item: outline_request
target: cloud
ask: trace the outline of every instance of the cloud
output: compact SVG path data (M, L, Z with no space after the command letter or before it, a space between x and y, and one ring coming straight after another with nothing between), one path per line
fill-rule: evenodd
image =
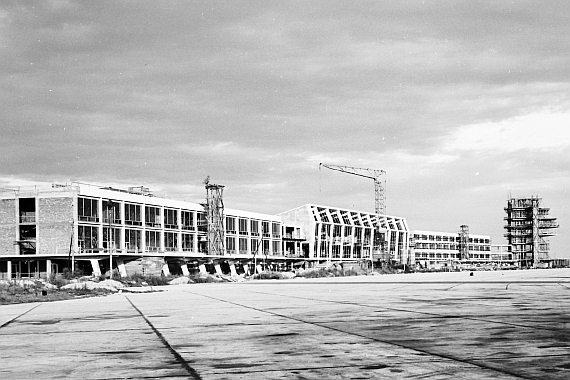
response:
M555 112L543 111L526 115L517 116L496 122L489 122L463 126L454 131L450 138L445 138L444 149L449 152L467 152L472 151L494 155L501 155L523 151L557 153L570 148L570 112Z

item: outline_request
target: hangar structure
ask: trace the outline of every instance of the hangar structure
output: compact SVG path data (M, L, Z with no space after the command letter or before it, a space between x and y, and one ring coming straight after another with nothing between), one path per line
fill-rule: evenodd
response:
M156 196L146 187L130 187L126 190L76 182L69 184L58 184L12 189L0 189L0 278L45 276L68 268L81 269L87 274L102 274L112 268L124 276L131 271L159 274L179 273L186 274L194 270L233 274L250 273L269 267L280 270L289 269L298 266L310 267L333 261L382 260L372 251L372 242L382 236L387 252L392 260L407 260L408 228L404 218L382 216L378 219L374 214L313 205L306 205L278 215L265 214L226 208L218 216L216 236L223 238L213 252L209 243L213 224L208 222L210 205L169 199Z

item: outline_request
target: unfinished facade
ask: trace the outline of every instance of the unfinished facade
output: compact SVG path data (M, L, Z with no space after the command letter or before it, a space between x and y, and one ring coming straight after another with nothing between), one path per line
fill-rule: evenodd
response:
M299 226L283 225L279 216L229 209L217 215L224 218L215 222L224 229L216 232L216 251L210 251L209 246L212 223L208 223L208 209L199 204L155 197L146 187L134 187L124 190L77 183L67 185L53 185L47 188L36 187L13 190L0 190L0 277L33 277L60 271L64 268L82 269L87 273L100 274L110 269L110 259L113 268L126 276L126 265L130 262L138 261L163 273L174 271L186 274L191 266L204 270L205 266L226 272L249 271L256 257L265 259L265 263L283 267L303 256L303 238Z
M505 235L509 244L512 248L512 254L521 267L538 267L541 262L547 262L552 259L549 256L550 247L547 238L556 235L555 229L559 227L557 219L549 215L549 208L542 206L542 198L533 196L529 198L512 198L507 201L507 205L504 209L507 214L504 219L506 223L505 227L506 231Z
M383 262L388 261L409 264L408 249L408 226L405 218L382 215L378 218L375 214L311 204L308 204L279 214L284 224L301 225L308 244L308 257L313 260L326 261L356 261L363 260ZM375 252L374 247L383 247L383 252Z

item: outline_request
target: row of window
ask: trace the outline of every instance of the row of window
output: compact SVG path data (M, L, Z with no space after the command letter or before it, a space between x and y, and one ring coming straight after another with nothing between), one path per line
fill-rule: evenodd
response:
M102 230L103 236L99 239L99 228L95 226L88 226L80 225L78 228L78 239L80 248L84 251L91 251L110 248L117 249L125 249L133 251L143 251L142 239L143 233L145 238L144 251L159 251L163 245L165 251L193 251L196 235L188 233L165 232L161 235L161 231L133 229L125 228L124 237L124 245L121 239L121 229L112 227L109 235L109 227L103 226ZM239 252L244 254L258 252L278 254L281 250L281 241L277 241L265 239L260 240L245 238L226 237L226 251L230 254ZM198 252L206 252L207 248L205 239L196 240Z
M459 245L454 244L436 243L415 243L415 249L429 249L450 250L454 250L459 249ZM491 251L491 246L474 245L469 245L469 251Z
M422 253L416 253L415 256L416 259L428 259L426 258L434 259L432 258L439 259L459 259L461 255L457 254L447 254L430 252L428 253L424 252ZM471 259L488 259L492 258L490 254L473 254L468 257Z
M414 239L417 240L440 241L459 242L461 237L434 235L426 235L414 234ZM490 244L490 239L476 238L469 238L469 243L484 244Z
M314 220L317 222L358 226L371 227L376 227L377 223L377 219L375 215L365 213L361 213L352 211L332 209L320 207L317 207L312 209ZM394 220L393 218L381 216L379 219L380 227L385 229L400 230L404 230L405 228L402 223Z
M179 229L192 231L196 230L206 232L207 228L206 213L198 211L182 210L149 206L144 206L144 222L142 218L142 205L124 202L124 212L120 203L111 201L103 201L102 218L99 217L99 199L78 197L78 217L79 221L108 223L150 227L170 229ZM225 219L225 229L227 234L235 234L279 238L281 234L281 223L228 216ZM196 224L194 219L196 214Z

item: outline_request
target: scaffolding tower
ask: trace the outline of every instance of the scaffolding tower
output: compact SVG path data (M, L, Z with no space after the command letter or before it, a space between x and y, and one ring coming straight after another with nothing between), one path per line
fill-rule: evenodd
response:
M536 268L541 262L550 260L549 252L550 248L549 242L546 238L557 235L553 229L560 227L556 218L549 215L549 208L542 206L542 198L533 195L529 198L512 198L508 200L505 209L507 216L504 218L506 222L505 228L507 231L505 236L512 247L513 258L519 261L519 265L525 267L532 267Z
M208 176L204 182L206 190L206 203L202 204L206 212L207 228L208 254L213 255L220 256L224 255L225 251L224 205L223 200L223 190L225 186L209 183L209 178Z
M466 225L461 225L458 233L459 241L458 247L459 249L459 258L461 261L468 260L470 259L469 246L469 227Z

